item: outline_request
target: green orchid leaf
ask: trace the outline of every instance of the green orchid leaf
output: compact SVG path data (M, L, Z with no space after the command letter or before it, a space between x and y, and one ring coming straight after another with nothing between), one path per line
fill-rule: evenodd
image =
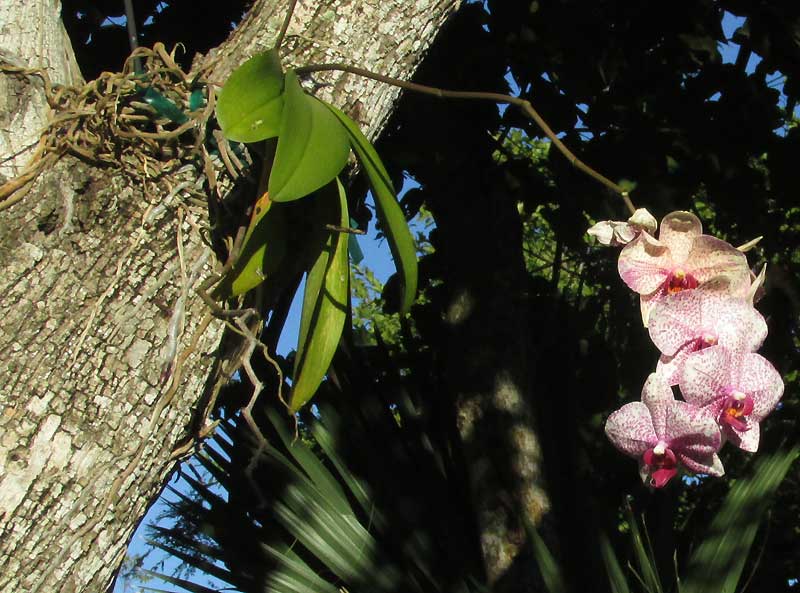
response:
M294 72L287 72L284 94L284 107L275 157L269 181L269 193L275 202L284 202L299 199L330 183L345 166L350 150L347 133L341 124L322 103L304 92Z
M221 90L216 107L217 119L226 139L241 142L254 142L278 136L283 108L283 96L284 78L277 51L273 50L255 56L244 63L231 74Z
M283 261L287 250L287 224L283 207L269 199L269 194L265 193L256 203L248 230L243 241L241 253L236 263L215 291L216 298L228 298L240 295L254 288L276 272Z
M339 342L347 315L349 286L348 235L341 232L325 231L329 236L307 276L301 318L290 407L295 412L313 396L327 372ZM345 191L337 177L338 205L330 210L338 216L328 216L316 219L321 225L328 221L338 226L346 226L349 220ZM321 206L327 208L334 197L327 192L322 192L319 198L324 201Z
M351 144L369 180L375 200L377 214L389 243L393 257L402 281L401 312L407 313L416 298L418 268L415 243L402 210L397 201L393 186L386 170L375 149L361 131L356 123L343 112L332 105L325 104L343 125L349 135Z

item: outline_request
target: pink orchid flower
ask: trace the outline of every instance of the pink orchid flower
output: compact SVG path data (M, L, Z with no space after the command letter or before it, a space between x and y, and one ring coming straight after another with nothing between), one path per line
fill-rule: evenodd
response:
M642 401L629 403L609 416L605 428L606 434L614 446L622 452L639 460L641 478L656 488L662 488L682 467L690 472L721 476L725 472L716 453L722 444L720 431L712 415L706 410L675 399L671 388L662 377L653 373L648 378L643 388Z
M708 410L717 421L725 437L744 451L756 452L760 438L760 421L772 411L783 394L784 384L778 372L766 359L755 353L731 351L721 346L715 346L694 353L687 357L683 370L680 388L687 402Z
M680 373L688 356L694 352L711 346L720 345L729 350L740 352L754 352L760 347L767 335L767 326L764 319L746 298L737 298L729 294L727 279L714 279L693 290L684 291L670 295L658 301L651 311L649 321L649 332L653 342L662 354L658 363L657 371L671 386L681 382Z
M677 211L669 214L662 220L658 240L645 232L641 232L638 237L626 245L619 256L618 267L620 276L630 288L641 295L642 318L644 325L648 325L649 314L654 304L667 295L694 288L720 275L729 278L732 292L740 291L740 286L749 281L750 275L745 255L726 242L711 236L703 235L701 221L691 212Z

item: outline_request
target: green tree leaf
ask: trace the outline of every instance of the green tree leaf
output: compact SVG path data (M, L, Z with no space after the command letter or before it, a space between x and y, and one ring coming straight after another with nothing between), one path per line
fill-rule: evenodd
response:
M294 380L290 404L291 411L296 411L313 396L325 375L338 345L347 315L349 286L348 234L339 232L324 231L329 235L324 246L308 274L306 281L294 373ZM340 181L336 179L338 191L338 206L331 210L336 216L318 218L320 224L330 222L339 226L347 226L349 219L345 191ZM319 196L324 201L321 205L327 210L333 196L326 191Z
M287 223L282 205L276 204L270 199L267 192L256 202L248 230L243 241L241 254L230 272L215 291L217 298L227 298L240 295L254 288L276 272L283 260L287 250Z
M255 56L244 63L231 74L221 90L216 107L216 116L222 131L228 139L240 142L254 142L278 136L283 108L283 96L284 78L277 50L273 49Z
M402 280L401 312L407 313L416 298L418 268L415 243L402 210L399 205L389 176L375 149L361 131L356 123L343 112L334 106L325 104L339 119L347 131L353 148L368 177L375 199L376 210L389 243L394 260Z
M272 199L278 202L292 201L305 196L331 182L346 164L350 149L346 131L323 103L304 92L293 71L286 74L283 111L277 148L269 183L269 191Z

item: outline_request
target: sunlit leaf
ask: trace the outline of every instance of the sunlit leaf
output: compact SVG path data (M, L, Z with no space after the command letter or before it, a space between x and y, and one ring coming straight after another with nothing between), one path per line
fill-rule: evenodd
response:
M736 481L710 526L709 532L705 539L692 555L689 562L688 576L682 584L681 593L704 593L710 591L722 593L733 593L737 586L761 521L773 495L780 485L798 454L798 446L788 451L780 451L771 455L762 453L751 477Z
M304 296L295 366L290 408L295 412L313 396L325 375L338 345L345 321L347 311L349 287L348 237L346 233L326 231L329 237L307 276ZM338 196L337 217L330 219L318 220L320 225L327 221L340 226L346 226L349 220L346 197L342 183L337 179ZM328 202L335 197L325 192L318 197Z
M392 254L402 280L401 312L408 312L415 299L417 284L417 263L415 243L402 210L397 201L391 179L375 149L361 131L356 123L343 112L335 107L325 104L345 126L352 146L369 180L374 195L377 214L389 243Z
M228 139L240 142L255 142L277 136L279 132L283 103L282 95L284 83L284 78L277 51L274 49L255 56L244 63L232 73L221 89L216 108L217 120L224 134Z
M269 181L269 193L275 202L291 201L305 196L331 182L346 164L350 150L347 134L343 126L322 103L304 92L294 72L288 72L285 81L284 104L276 153Z

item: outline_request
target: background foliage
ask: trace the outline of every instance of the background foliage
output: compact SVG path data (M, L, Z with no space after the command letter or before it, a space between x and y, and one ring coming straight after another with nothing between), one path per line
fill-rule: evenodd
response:
M344 469L313 445L343 491L357 521L373 537L377 555L416 583L386 580L385 590L447 590L480 582L477 541L453 429L453 406L442 361L446 346L445 306L464 277L488 292L504 289L486 279L499 270L515 270L526 278L518 297L527 311L530 360L534 375L529 394L537 409L548 493L554 506L543 533L572 591L597 591L606 584L597 536L605 532L627 575L631 521L624 513L626 505L645 518L656 565L667 590L674 586L675 563L684 568L732 485L752 470L753 458L730 448L723 449L725 480L690 479L659 492L650 492L640 484L634 463L615 452L602 434L604 419L623 402L636 398L657 357L639 321L637 302L617 277L615 252L590 245L584 233L591 221L625 218L621 201L572 168L518 112L488 104L447 102L406 93L378 148L398 188L404 175L419 183L401 202L409 218L422 210L432 217L429 245L420 259L421 299L406 322L391 315L397 304L375 298L380 285L366 272L356 278L355 334L345 342L319 400L332 411L304 417L304 435L310 444L317 421L329 422ZM709 230L738 245L760 234L765 239L749 256L752 266L768 262L766 297L758 304L771 329L763 352L783 375L787 388L780 408L763 424L762 456L798 438L798 315L800 311L800 182L795 168L800 152L800 134L794 113L800 89L800 5L741 0L691 0L669 3L621 3L610 0L490 0L465 5L443 32L416 79L443 88L513 92L530 99L550 125L582 159L612 179L634 181L633 201L660 217L675 209L696 210ZM297 537L268 511L287 494L288 477L270 483L268 508L253 503L252 484L238 476L247 464L241 437L230 438L227 457L205 465L207 473L238 506L235 537L217 530L191 499L178 512L186 558L211 557L230 574L247 575L231 583L247 592L269 577L242 565L275 537L289 546ZM782 484L744 566L749 591L791 591L800 576L799 522L800 468L795 464ZM136 2L143 44L183 42L187 57L221 42L248 3L228 1L201 12L193 2ZM63 1L64 13L86 77L120 66L128 50L123 30L106 22L122 12L122 2ZM374 590L355 577L346 583L305 545L296 552L315 574L349 590ZM350 195L352 216L364 224L370 217L360 181ZM233 384L218 413L233 417L244 386ZM371 506L364 508L347 484L354 477L366 486ZM380 452L381 465L359 457L366 447ZM216 512L220 503L207 500L199 506ZM502 345L486 343L486 350L502 351Z

